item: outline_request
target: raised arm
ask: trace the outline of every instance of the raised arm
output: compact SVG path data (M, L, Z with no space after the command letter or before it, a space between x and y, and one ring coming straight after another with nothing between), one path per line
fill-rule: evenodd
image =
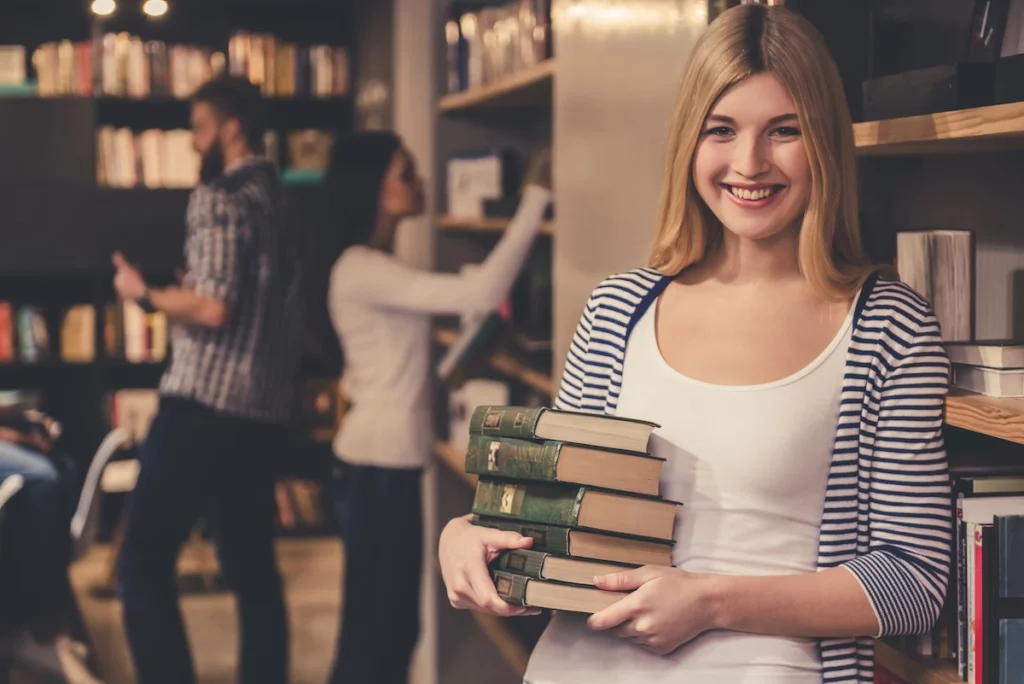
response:
M485 260L471 272L463 274L443 274L423 270L402 264L385 255L362 249L360 254L347 254L340 259L332 274L329 300L332 306L339 301L354 300L369 302L389 308L435 314L447 314L467 312L486 312L496 307L507 294L520 270L541 223L552 193L546 188L531 184L526 187L516 213L501 239Z

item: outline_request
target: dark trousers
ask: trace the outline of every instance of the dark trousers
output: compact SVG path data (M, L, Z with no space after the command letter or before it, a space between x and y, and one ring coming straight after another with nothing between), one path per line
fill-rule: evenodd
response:
M15 495L5 510L5 518L0 534L3 547L0 560L0 620L7 626L32 626L47 630L53 628L72 603L67 571L70 555L69 527L74 496L71 471L61 458L52 458L18 445L0 441L0 481L11 475L21 475L24 479L23 489Z
M188 400L163 398L140 454L141 469L129 506L118 570L127 636L140 684L194 684L196 678L179 607L175 578L176 558L197 518L205 514L212 525L222 574L237 599L241 647L238 681L244 684L283 684L287 677L287 627L281 579L277 567L273 538L275 521L274 464L285 444L282 427L225 416Z
M419 635L419 609L422 551L421 471L344 465L333 483L335 508L344 550L343 606L341 628L330 684L406 684L412 654Z

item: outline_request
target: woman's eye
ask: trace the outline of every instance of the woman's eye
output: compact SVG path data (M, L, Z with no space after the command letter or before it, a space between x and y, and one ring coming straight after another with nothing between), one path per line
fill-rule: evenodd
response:
M796 137L800 135L799 129L792 127L782 127L775 129L772 133L773 136L778 137Z
M706 131L705 134L711 136L722 137L730 135L734 132L728 126L719 126L717 127L711 128Z

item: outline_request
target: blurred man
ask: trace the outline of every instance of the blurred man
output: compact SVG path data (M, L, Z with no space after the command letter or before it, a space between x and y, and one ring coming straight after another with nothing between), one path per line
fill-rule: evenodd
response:
M141 469L129 510L118 568L126 629L140 684L189 684L196 681L179 607L174 578L177 555L191 528L203 513L212 521L222 573L237 597L241 634L240 683L284 683L287 669L287 630L281 582L274 552L274 462L284 445L284 423L289 417L299 346L297 251L286 228L283 197L273 165L259 156L265 127L263 102L257 89L243 79L222 76L201 87L193 97L191 115L194 144L201 157L201 184L194 190L188 206L184 278L179 286L155 290L120 253L114 254L115 288L120 297L166 314L173 323L172 360L160 384L160 406L140 453Z

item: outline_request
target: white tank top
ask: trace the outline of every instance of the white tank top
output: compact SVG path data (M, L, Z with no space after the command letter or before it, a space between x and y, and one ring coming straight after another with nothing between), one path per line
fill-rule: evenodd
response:
M670 367L659 352L655 330L655 308L653 304L638 322L628 342L617 415L654 421L662 426L652 436L651 452L666 459L660 486L661 496L685 503L676 514L673 565L692 572L744 575L806 574L817 570L818 542L848 346L852 328L852 311L830 345L810 365L782 380L751 386L722 386L690 379ZM530 684L821 684L820 654L815 640L719 631L707 632L666 657L658 657L616 636L589 630L584 616L557 613L533 653L525 680Z

